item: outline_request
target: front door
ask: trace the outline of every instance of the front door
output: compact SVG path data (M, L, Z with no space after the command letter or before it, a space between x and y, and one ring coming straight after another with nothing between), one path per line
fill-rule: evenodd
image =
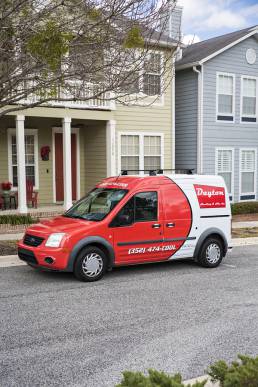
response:
M119 212L111 224L113 231L113 238L116 257L116 264L123 264L158 261L163 259L165 255L163 249L163 236L162 211L159 192L152 190L154 191L140 192L134 195L124 206Z
M63 137L62 133L55 133L55 172L56 194L56 201L64 201L64 191L63 168ZM76 134L72 132L71 137L71 149L72 171L72 200L77 200L77 193L76 189L77 181L77 174L76 151Z

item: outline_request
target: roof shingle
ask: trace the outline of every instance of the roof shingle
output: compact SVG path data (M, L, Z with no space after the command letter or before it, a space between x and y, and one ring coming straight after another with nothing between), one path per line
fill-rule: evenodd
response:
M183 50L182 58L176 64L176 68L183 66L187 67L188 64L198 63L200 61L204 59L222 49L232 43L240 39L254 30L258 26L255 26L237 31L213 38L193 44L184 49Z

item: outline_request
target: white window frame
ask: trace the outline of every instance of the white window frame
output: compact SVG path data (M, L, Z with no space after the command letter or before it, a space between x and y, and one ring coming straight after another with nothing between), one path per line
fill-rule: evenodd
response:
M35 164L34 162L35 168L35 182L34 189L38 190L39 188L39 175L38 160L39 156L38 149L38 130L36 129L25 129L24 132L25 135L33 135L34 137L34 148ZM9 181L13 184L13 178L12 159L12 136L15 135L16 137L16 129L12 128L8 128L8 177ZM13 192L14 191L18 191L17 190L18 187L12 187Z
M248 124L252 125L254 124L256 125L258 121L258 77L248 76L246 75L242 75L241 78L241 87L240 106L240 122L243 124ZM251 79L256 80L256 114L254 115L244 115L243 112L243 96L244 98L243 91L243 83L244 79ZM254 122L243 121L242 118L245 117L256 118L256 121Z
M119 132L118 135L118 174L122 173L121 172L121 136L139 136L139 170L144 169L144 136L160 137L161 139L161 169L164 169L164 133L156 132L132 132L126 131L128 132ZM144 175L144 172L140 172L139 175Z
M241 201L241 196L254 195L254 199L242 199L242 201L254 201L256 200L257 182L257 149L255 148L250 148L246 147L244 148L240 148L239 151L239 201ZM255 161L254 180L254 191L252 192L247 192L243 193L241 192L242 180L242 171L241 167L242 155L242 151L254 151L255 153Z
M144 68L144 64L143 62L143 67L140 76L140 83L139 81L140 94L147 97L153 98L162 97L164 93L163 86L163 82L164 62L164 53L160 51L151 49L152 50L148 50L146 57L147 60L148 55L155 54L159 54L160 56L160 64L161 68L160 73L160 88L161 92L160 94L150 95L146 94L143 92L144 84L144 75L145 73ZM152 75L156 75L158 74L150 71L146 73Z
M236 82L236 78L235 74L231 73L221 72L217 72L216 75L216 122L225 124L223 123L231 124L235 123L235 92L236 88L235 84ZM228 76L233 78L233 88L232 105L232 114L223 113L223 114L218 111L219 103L218 104L219 98L218 99L219 93L218 94L219 85L219 76ZM230 117L234 117L232 121L222 120L218 120L218 116L221 115Z
M219 151L231 151L232 153L232 160L231 181L231 192L228 192L229 196L231 196L232 197L231 202L234 202L234 169L235 153L235 149L231 147L218 147L216 148L215 149L215 174L218 175L219 175L218 166L218 155Z

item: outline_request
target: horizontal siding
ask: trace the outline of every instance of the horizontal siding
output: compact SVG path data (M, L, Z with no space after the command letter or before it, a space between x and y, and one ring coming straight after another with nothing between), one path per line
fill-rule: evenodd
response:
M253 76L258 76L258 59L254 65L249 65L246 60L246 50L249 48L255 48L258 57L258 43L256 39L252 37L235 46L209 61L204 66L204 95L203 136L203 163L204 173L211 174L215 173L215 147L231 147L235 149L234 172L234 199L238 202L239 194L239 149L247 147L258 149L258 123L254 124L240 123L241 78L242 75ZM216 123L216 72L226 72L235 74L235 123ZM258 186L258 175L257 177L257 188Z
M84 177L85 181L85 193L92 189L96 184L97 182L106 177L106 126L102 123L97 124L99 125L94 125L89 128L85 128L83 134L84 138L85 160L85 173Z
M198 93L198 79L197 74L192 71L193 70L179 71L176 74L176 93L175 97L176 101L175 117L176 123L176 137L175 144L176 168L191 168L196 169L197 165L197 131Z

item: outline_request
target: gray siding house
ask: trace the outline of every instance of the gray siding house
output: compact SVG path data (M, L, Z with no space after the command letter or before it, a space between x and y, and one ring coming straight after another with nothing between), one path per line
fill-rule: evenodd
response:
M225 178L232 202L258 200L258 179L257 168L258 146L258 26L256 26L194 44L184 49L176 64L176 106L175 110L176 122L176 168L192 168L196 172L204 174L220 174Z

